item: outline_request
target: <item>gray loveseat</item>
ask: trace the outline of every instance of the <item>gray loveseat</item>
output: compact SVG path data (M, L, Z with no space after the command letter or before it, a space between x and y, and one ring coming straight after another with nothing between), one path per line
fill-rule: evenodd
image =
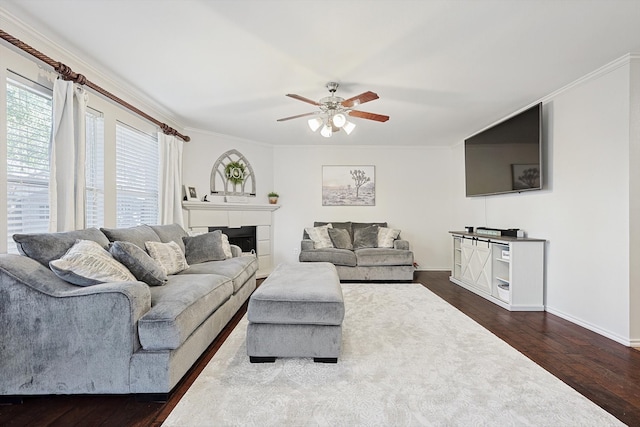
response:
M61 279L49 267L49 262L61 258L78 241L92 240L109 249L110 241L129 242L144 248L145 242L174 242L184 251L183 237L190 238L179 225L142 226L119 229L88 229L63 233L26 234L14 236L22 255L0 255L0 396L54 394L141 394L166 396L189 369L248 298L256 286L257 259L253 256L243 256L239 247L230 245L232 258L190 264L187 269L167 276L162 286L150 286L140 281L112 282L80 287Z
M413 253L410 249L409 242L400 238L399 234L400 230L389 229L386 222L370 223L346 222L314 222L314 228L305 228L303 235L299 257L299 262L329 262L335 265L341 281L412 281L415 268ZM319 236L310 236L309 232L314 232L330 223L329 242L323 242L323 230ZM381 230L397 232L389 235L384 239ZM383 240L387 240L383 247L379 247Z

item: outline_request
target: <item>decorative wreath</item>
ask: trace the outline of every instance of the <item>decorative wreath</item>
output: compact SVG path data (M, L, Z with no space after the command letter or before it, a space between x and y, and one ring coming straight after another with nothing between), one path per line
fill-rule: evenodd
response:
M234 184L240 184L244 181L245 177L245 165L239 162L235 161L227 164L225 168L225 174L228 180Z

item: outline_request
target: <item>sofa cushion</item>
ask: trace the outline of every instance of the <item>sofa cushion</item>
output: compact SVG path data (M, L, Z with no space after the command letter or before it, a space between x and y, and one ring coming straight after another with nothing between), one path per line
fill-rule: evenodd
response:
M151 227L155 232L163 243L167 243L170 241L175 241L184 253L185 247L182 238L189 235L179 224L171 224L169 225L152 225Z
M188 264L192 265L209 261L217 261L226 259L226 255L223 248L222 241L222 233L219 229L215 231L195 236L187 236L182 238L185 246L185 256Z
M159 286L164 285L167 280L167 275L163 267L143 250L133 243L128 242L116 241L110 245L109 251L114 258L128 268L131 273L135 276L137 280L141 281L151 286Z
M314 243L314 249L328 248L332 248L333 244L329 236L328 231L329 228L332 228L332 224L327 224L322 226L305 228L305 231L309 237Z
M150 226L144 224L142 225L126 228L114 228L116 229L104 228L99 229L107 236L110 242L121 241L130 242L145 250L145 242L150 241L161 242L160 238Z
M378 239L378 225L374 224L367 227L357 228L354 231L354 249L369 248L373 248L377 247Z
M255 274L258 269L258 259L254 256L241 256L220 261L213 261L192 265L185 270L179 273L180 275L197 274L218 274L230 278L233 283L233 291L235 295L251 276Z
M49 269L49 262L60 258L75 244L77 240L89 240L94 241L104 248L108 248L109 240L101 231L96 228L88 228L82 230L54 233L13 234L13 238L20 253L37 261Z
M355 251L358 266L386 266L409 265L413 265L413 252L408 250L404 250L385 248L363 248Z
M55 274L62 279L70 283L80 286L89 286L101 283L112 282L117 282L136 281L135 277L127 268L112 257L110 253L97 243L90 240L78 240L67 252L62 258L50 261L50 267Z
M166 243L149 241L145 243L148 254L161 265L167 275L175 274L189 267L188 263L186 261L184 254L178 245L173 241Z
M377 247L393 248L395 239L397 239L401 231L397 229L395 229L384 227L378 227L378 242Z
M214 312L226 301L232 296L233 286L230 279L224 276L209 274L181 275L170 276L165 286L149 288L151 295L151 308L138 322L138 329L140 342L144 350L159 350L176 349Z
M335 248L353 250L353 246L351 237L349 232L345 229L329 228L328 231L329 236Z
M350 266L352 267L357 265L356 258L356 254L352 250L333 248L324 248L322 249L316 249L301 251L299 257L299 261L304 262L328 262L335 265Z

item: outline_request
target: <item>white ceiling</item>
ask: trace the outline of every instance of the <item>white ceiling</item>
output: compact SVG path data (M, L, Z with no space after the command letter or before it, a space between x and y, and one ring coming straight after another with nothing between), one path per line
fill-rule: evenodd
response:
M276 145L303 144L378 145L450 145L631 51L640 54L640 0L463 0L387 1L375 0L309 1L241 0L225 1L191 0L0 0L0 6L92 65L132 85L171 112L180 125ZM362 110L391 116L386 124L354 118L357 128L349 137L341 131L328 140L310 132L304 118L278 123L278 118L314 111L313 106L284 96L290 92L316 100L328 95L324 86L329 80L342 83L337 95L347 98L371 89L381 98L361 106Z

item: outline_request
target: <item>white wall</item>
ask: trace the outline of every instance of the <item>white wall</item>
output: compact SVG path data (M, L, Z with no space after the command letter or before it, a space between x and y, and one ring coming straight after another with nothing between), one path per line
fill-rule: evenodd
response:
M449 148L317 146L277 146L274 153L275 190L279 193L281 208L275 212L275 263L296 261L304 227L313 226L313 221L353 221L357 222L386 221L392 227L401 229L401 236L409 242L421 269L450 269L450 264L448 231L452 225L451 218L451 180L452 152ZM376 206L343 206L335 207L321 206L322 165L375 165L376 197Z
M608 67L574 85L543 100L544 133L546 142L547 182L543 191L499 196L490 196L477 200L458 197L454 203L464 222L498 228L522 228L532 237L547 239L546 252L546 303L548 311L559 315L623 343L629 343L630 337L629 226L629 92L630 66L628 61L622 61ZM456 174L463 175L463 145L455 147ZM463 194L464 187L453 190L455 194Z
M249 197L249 203L256 204L263 204L268 203L267 195L273 188L274 179L273 170L273 147L252 141L248 141L230 136L189 128L185 132L191 137L191 141L184 144L183 155L183 184L189 186L195 186L200 199L207 194L210 201L224 202L223 196L210 196L210 178L213 165L220 156L231 149L235 149L244 155L253 168L256 181L256 197Z

